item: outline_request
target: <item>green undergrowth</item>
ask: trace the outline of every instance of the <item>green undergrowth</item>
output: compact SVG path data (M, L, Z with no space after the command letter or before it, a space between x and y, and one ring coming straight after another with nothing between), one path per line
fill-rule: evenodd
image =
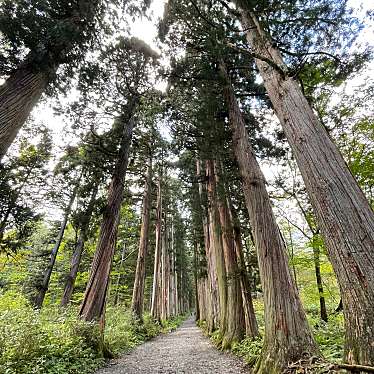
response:
M34 310L23 297L12 293L0 295L0 374L73 374L78 373L82 374L91 373L104 364L105 360L100 350L100 333L97 325L77 320L77 308L62 310L55 306L47 306L39 312ZM160 324L152 320L149 315L145 315L143 324L137 323L132 317L129 311L120 306L115 308L109 307L106 314L105 342L109 350L116 355L128 350L161 333L175 329L183 321L183 317L178 317Z
M313 331L314 337L319 346L324 359L332 363L337 363L341 362L343 356L344 340L344 321L342 313L331 313L329 316L329 321L325 322L320 319L318 314L318 310L313 310L309 309L307 315L309 323ZM231 350L233 353L241 358L250 366L254 366L260 356L262 348L264 331L263 304L261 299L254 299L254 306L261 336L255 339L247 338L238 343L233 343ZM207 326L205 321L199 321L198 326L202 329L205 334L209 336L217 347L222 339L220 331L216 330L209 334L207 330Z

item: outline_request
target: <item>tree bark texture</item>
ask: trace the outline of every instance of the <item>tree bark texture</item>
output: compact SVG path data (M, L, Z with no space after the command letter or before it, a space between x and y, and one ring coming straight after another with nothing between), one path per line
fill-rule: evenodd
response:
M140 236L139 248L137 262L134 285L132 299L132 303L131 310L138 320L142 320L144 301L144 292L146 272L145 263L148 250L150 223L151 200L152 192L152 160L150 156L148 161L144 191L142 213L142 222Z
M104 213L99 236L98 242L93 260L89 279L79 314L85 320L90 321L103 319L105 310L106 299L109 285L111 268L114 254L118 228L120 209L123 200L124 184L128 163L129 153L131 144L134 122L132 116L128 119L121 116L116 120L123 121L123 132L121 140L119 152L111 182L109 186L107 204Z
M227 289L225 261L224 256L219 214L215 172L214 161L212 160L206 160L206 167L207 188L208 202L208 207L210 226L211 240L210 245L212 246L218 285L219 326L221 335L224 336L225 334L226 321Z
M201 169L201 160L196 160L196 171L199 182L199 195L201 210L203 225L204 243L207 262L207 281L206 290L208 297L206 301L206 307L207 311L206 316L207 329L209 333L212 333L219 324L219 315L218 286L216 264L213 247L211 233L208 211L204 204L204 200L207 203L206 195L203 190L204 186L202 182L202 178L206 178Z
M59 27L61 23L65 23L72 33L70 38L64 37L59 37L48 41L50 45L47 47L40 46L40 50L31 51L25 59L14 71L6 81L0 88L0 160L5 154L41 96L47 87L49 82L54 79L59 65L65 62L66 57L71 50L80 42L83 34L87 38L91 37L89 33L100 3L99 1L78 0L70 15L65 19L56 20L56 27ZM57 31L55 35L60 35Z
M200 309L198 291L198 264L199 260L198 259L199 247L199 243L196 237L196 234L194 234L195 239L194 240L194 255L193 259L194 269L194 280L195 300L195 320L198 321L200 320Z
M161 307L161 320L166 320L170 317L169 308L169 302L170 298L169 294L170 282L169 284L170 278L170 263L168 249L168 231L166 209L165 211L165 219L164 221L165 223L161 243L161 293L160 297Z
M297 361L307 354L311 355L318 355L318 349L314 341L293 279L289 268L287 252L273 213L270 200L266 188L264 176L257 161L249 139L244 120L234 93L225 65L221 61L220 69L226 83L224 91L229 109L229 121L233 131L233 145L236 158L238 162L243 184L244 195L248 211L257 252L259 268L264 297L265 319L265 331L264 344L261 359L257 368L257 373L280 373L289 362Z
M255 15L250 12L242 11L242 23L246 33L248 42L255 53L272 61L272 65L262 59L255 60L276 113L281 123L298 165L325 241L329 256L338 280L343 301L346 331L345 358L351 364L357 363L367 365L374 364L374 234L374 213L367 200L350 171L341 154L325 129L318 119L304 95L297 80L287 74L286 66L279 52L262 29Z
M29 116L33 108L39 100L42 94L45 90L48 84L50 76L54 74L56 70L55 66L47 69L39 69L28 57L20 66L6 81L0 88L0 160L6 153L9 147L14 140L18 132Z
M244 337L245 329L245 318L239 273L234 239L232 222L227 203L225 187L219 176L219 170L223 169L218 167L217 162L214 162L214 168L217 190L218 209L221 229L224 259L226 274L226 287L227 291L226 314L226 325L224 328L224 334L222 338L222 349L229 349L234 343L240 342Z
M233 228L234 244L235 246L236 258L239 270L239 276L241 288L245 320L246 336L255 338L255 337L259 336L259 332L252 299L251 290L249 279L246 269L244 257L240 226L239 219L238 219L230 198L227 194L227 204Z
M152 289L151 315L155 319L160 320L161 316L160 305L160 300L161 266L161 258L162 248L161 250L162 242L162 199L161 182L161 178L159 178L158 183L157 201L156 216L156 242L154 260L153 286Z

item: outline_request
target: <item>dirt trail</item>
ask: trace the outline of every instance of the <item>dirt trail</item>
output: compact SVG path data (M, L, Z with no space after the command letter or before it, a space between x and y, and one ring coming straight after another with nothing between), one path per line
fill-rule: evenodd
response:
M129 353L116 360L112 361L108 366L98 371L96 374L196 374L231 374L229 373L241 374L248 373L243 364L236 357L219 351L212 345L208 338L204 337L192 318L184 322L182 326L172 333L160 336L139 346Z

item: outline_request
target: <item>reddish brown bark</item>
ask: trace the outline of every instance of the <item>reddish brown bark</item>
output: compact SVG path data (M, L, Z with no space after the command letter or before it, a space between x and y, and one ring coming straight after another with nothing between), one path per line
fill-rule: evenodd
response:
M236 158L238 162L243 184L244 195L251 223L258 259L259 268L264 296L265 320L265 334L262 355L257 368L257 373L280 373L288 362L296 361L308 354L312 356L318 354L318 350L311 333L294 281L290 272L286 250L273 214L271 203L266 188L264 176L257 161L246 130L245 123L224 64L220 62L220 69L225 82L225 95L229 110L229 120L233 133L233 145Z
M345 358L350 363L374 365L374 310L372 306L374 301L374 214L368 202L351 173L341 154L318 119L304 95L298 81L292 76L287 74L287 68L279 52L270 39L262 29L255 14L242 10L242 23L252 50L261 58L255 60L276 113L281 123L298 165L326 244L330 259L339 282L344 308L346 331Z
M47 87L49 82L54 79L59 65L65 62L67 54L81 41L83 34L85 38L90 37L90 28L98 9L99 1L78 0L71 11L71 15L65 19L59 19L56 23L56 27L61 27L61 22L65 23L65 27L70 29L72 37L67 38L57 32L55 34L60 36L53 39L48 40L49 47L42 47L44 41L40 41L38 49L31 51L25 59L14 71L0 88L0 161L14 140L17 134L29 116L33 108L36 104Z
M0 88L0 159L3 157L14 140L18 132L29 116L31 111L38 101L48 85L49 79L56 71L56 67L51 67L47 69L43 70L38 69L32 61L28 57L25 62L12 74Z
M151 201L152 191L151 187L152 179L152 159L149 157L147 168L145 185L144 190L142 213L142 223L141 227L139 247L135 277L132 299L132 311L138 320L142 320L144 300L144 292L146 271L145 266L145 262L148 250L149 237L150 219Z
M216 184L214 162L213 160L206 160L206 167L207 188L208 202L208 206L211 240L210 245L213 249L212 253L214 258L218 286L219 326L221 335L224 336L227 322L226 318L227 292L226 271L221 232L220 221L218 206Z
M228 195L227 198L227 204L233 228L233 232L236 256L236 258L239 270L239 276L241 288L245 319L246 337L257 337L259 334L258 326L254 310L249 279L249 277L246 271L243 249L240 226L239 220L238 219L234 208Z
M117 236L120 210L121 204L123 200L124 182L127 169L130 148L133 130L133 119L127 120L121 116L117 121L126 121L123 124L123 132L117 160L111 182L109 187L107 204L104 213L97 246L92 265L89 279L79 314L82 318L88 321L103 319L105 310L106 299L109 285L110 275Z
M205 178L205 172L203 175L201 168L201 160L196 160L196 172L199 183L199 195L203 226L204 242L207 264L207 283L201 286L206 288L201 292L206 295L205 303L206 307L206 317L207 329L209 333L213 332L216 327L218 327L219 321L218 289L218 285L216 269L216 265L212 242L208 212L204 204L206 197L204 193L202 179Z
M161 182L161 178L159 178L158 183L157 201L156 216L156 242L154 260L153 286L152 289L151 314L154 319L160 320L161 316L160 294L161 292L161 270L160 272L161 264L161 260L162 232L162 201Z
M240 341L244 338L245 328L245 318L239 272L239 268L237 262L235 243L233 233L233 227L231 218L227 204L227 200L225 188L220 180L218 173L217 162L214 168L217 188L218 192L217 196L218 204L218 209L220 221L222 237L223 250L226 273L226 287L227 291L226 314L226 326L223 328L224 334L222 338L222 348L226 349L230 348L232 344Z

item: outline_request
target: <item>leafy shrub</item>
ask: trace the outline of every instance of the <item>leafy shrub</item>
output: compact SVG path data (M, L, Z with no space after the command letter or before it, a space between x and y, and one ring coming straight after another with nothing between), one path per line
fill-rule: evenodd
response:
M243 339L241 342L233 344L232 349L233 353L244 359L245 362L249 364L249 366L253 366L259 357L260 356L263 343L263 339L261 337L255 338L257 339L247 338Z
M89 323L77 319L77 310L73 307L65 310L52 306L46 306L40 312L33 309L24 297L9 292L0 296L0 374L82 374L91 373L104 364L104 359L101 353L100 332L97 324ZM112 307L107 309L106 322L105 341L110 351L116 355L121 352L126 351L164 331L169 331L179 325L183 318L179 317L169 321L164 321L162 326L154 321L149 315L145 315L143 325L133 320L130 312L120 307Z
M78 320L75 313L64 313L50 307L40 313L32 308L23 297L10 293L0 296L0 372L5 374L32 373L60 374L65 373L89 373L102 365L103 359L97 351L94 342L95 330L92 325Z
M330 314L329 319L327 323L319 320L315 323L310 321L313 327L314 337L320 348L323 355L328 361L335 362L341 361L343 356L344 346L344 319L342 314Z
M163 320L161 323L162 331L164 333L171 332L178 328L181 324L186 318L186 316L182 315L178 316L175 316L167 320Z

